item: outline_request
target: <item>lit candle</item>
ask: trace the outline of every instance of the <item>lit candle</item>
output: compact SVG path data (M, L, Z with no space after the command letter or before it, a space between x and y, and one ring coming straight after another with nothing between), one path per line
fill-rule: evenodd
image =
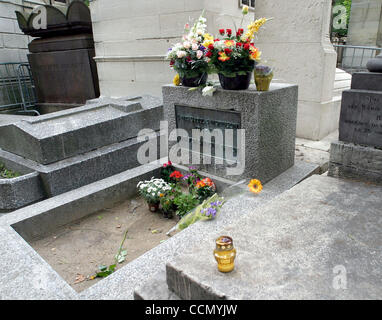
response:
M234 262L236 255L236 250L233 245L233 241L231 237L227 236L220 236L216 241L216 248L214 251L214 255L216 260L218 264L218 270L221 272L226 273L231 272L234 268Z

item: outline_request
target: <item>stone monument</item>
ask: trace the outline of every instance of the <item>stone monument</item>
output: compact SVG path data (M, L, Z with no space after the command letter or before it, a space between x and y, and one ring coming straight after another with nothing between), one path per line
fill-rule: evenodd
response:
M329 170L329 175L352 178L379 183L382 183L382 54L368 62L369 72L353 73L351 89L343 92L343 97L341 111L339 130L339 142L332 143Z
M31 120L25 120L0 127L0 162L24 174L22 177L0 181L0 210L13 210L40 200L44 197L53 197L142 165L137 157L138 149L145 143L145 139L140 139L140 131L144 128L150 128L155 132L155 136L149 137L150 142L159 144L159 138L160 121L163 116L161 99L150 96L138 96L129 98L118 99L101 98L91 102L84 106L36 117ZM156 157L153 161L159 159L159 148L156 149Z
M97 69L94 60L95 53L90 12L87 6L81 1L73 1L68 8L66 14L54 6L45 6L47 18L47 28L35 29L36 20L40 19L39 15L33 13L26 19L21 12L16 12L20 28L25 34L36 38L28 45L30 53L28 57L36 87L37 101L42 113L53 112L68 108L82 105L89 99L97 98L99 94L99 89Z
M189 163L180 163L195 167L206 173L236 181L251 178L256 178L266 183L294 165L294 158L298 89L297 85L279 84L272 84L269 92L262 92L256 91L255 86L251 85L248 91L231 91L219 89L214 93L213 97L203 97L200 91L191 91L186 87L170 85L163 86L164 118L169 124L170 141L169 145L170 159L177 164L176 154L171 150L177 150L176 146L187 154L181 161L185 159ZM178 141L172 135L176 128ZM204 131L208 135L201 135Z

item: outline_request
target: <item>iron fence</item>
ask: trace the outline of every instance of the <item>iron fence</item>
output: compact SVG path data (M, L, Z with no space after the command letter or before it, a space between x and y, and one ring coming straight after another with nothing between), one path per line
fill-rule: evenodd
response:
M359 46L333 44L334 47L337 53L337 67L342 69L350 73L365 71L367 70L366 65L369 59L373 58L381 53L382 48L375 47Z
M34 83L29 64L27 63L0 63L0 111L4 111L6 110L12 113L14 112L21 113L33 113L39 115L38 111L33 109L36 104L36 97Z

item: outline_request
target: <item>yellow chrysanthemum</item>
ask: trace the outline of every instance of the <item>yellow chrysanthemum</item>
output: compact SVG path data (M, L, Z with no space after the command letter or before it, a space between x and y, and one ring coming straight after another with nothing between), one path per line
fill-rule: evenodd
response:
M176 74L173 79L173 83L175 86L179 86L180 84L180 78L179 74Z
M260 193L262 191L263 187L260 181L261 180L253 179L253 181L252 179L248 185L249 188L251 192L255 193L256 194Z
M247 28L248 30L244 37L246 39L252 40L254 38L254 34L258 32L261 27L266 23L268 19L264 18L261 18L251 23Z
M211 44L214 44L214 37L211 35L207 33L203 35L204 41L202 44L205 48L209 48L207 47Z

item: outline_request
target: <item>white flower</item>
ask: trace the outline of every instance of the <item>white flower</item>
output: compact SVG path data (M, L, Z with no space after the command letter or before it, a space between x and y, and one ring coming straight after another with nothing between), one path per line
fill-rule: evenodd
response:
M203 51L199 50L197 52L197 58L200 59L203 57Z
M182 51L178 51L177 53L177 57L179 58L182 58L186 56L188 54L186 52L181 50Z
M194 50L194 51L198 50L199 46L197 43L193 43L192 46L192 50Z
M191 43L189 41L185 41L183 44L183 47L186 49L190 49L191 47Z
M212 86L205 86L207 87L203 88L202 93L203 96L213 96L213 94L216 90L217 89Z

